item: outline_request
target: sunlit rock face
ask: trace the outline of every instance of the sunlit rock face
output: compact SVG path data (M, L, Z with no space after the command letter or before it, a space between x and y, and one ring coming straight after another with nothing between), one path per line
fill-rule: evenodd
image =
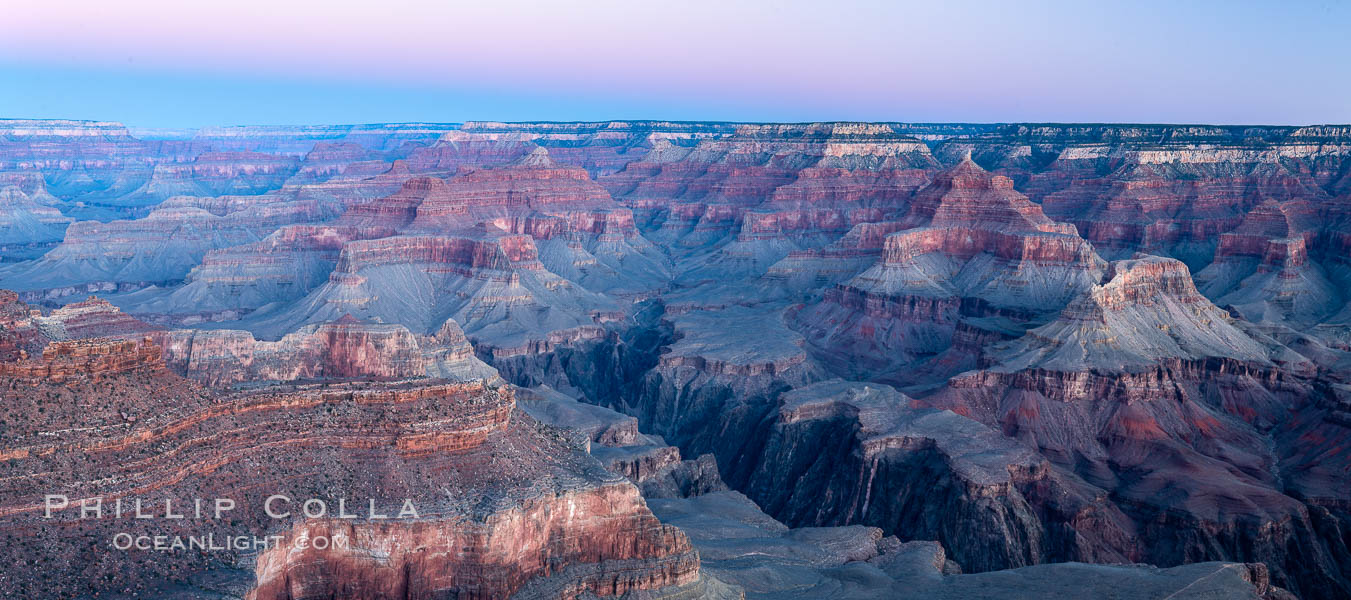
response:
M1344 127L843 123L755 124L633 121L208 128L144 138L116 123L0 120L0 288L0 411L0 532L42 556L16 583L57 587L56 595L294 598L423 597L852 598L1091 595L1337 599L1351 593L1350 527L1351 395L1344 381L1351 362L1351 131ZM214 561L196 554L110 554L88 544L121 523L34 520L44 487L76 496L250 494L272 487L290 495L409 496L430 507L419 521L238 516L239 526L284 537L283 545ZM354 541L347 550L302 548L299 540L324 535Z

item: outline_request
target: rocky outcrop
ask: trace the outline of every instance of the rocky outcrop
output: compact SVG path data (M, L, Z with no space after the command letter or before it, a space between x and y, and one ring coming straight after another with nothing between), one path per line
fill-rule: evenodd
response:
M764 435L762 455L748 461L755 466L741 488L776 518L797 526L865 524L911 539L938 539L965 570L986 571L1050 562L1127 562L1134 556L1132 523L1076 477L1058 471L1032 450L976 422L950 412L911 408L911 400L887 386L833 380L803 387L781 395ZM950 512L960 506L972 512L954 517Z
M720 476L715 458L707 453L693 460L683 460L679 449L666 443L662 438L639 433L637 419L600 406L583 403L546 385L521 390L521 408L541 422L573 431L587 444L590 452L611 472L622 476L639 486L645 498L689 497L728 489Z
M640 591L684 590L701 583L698 558L683 534L651 517L636 489L515 410L511 391L474 384L355 384L272 389L214 397L165 373L138 372L98 384L119 391L105 404L40 406L43 393L87 399L89 382L5 391L7 412L33 415L10 426L3 450L8 483L0 486L0 524L12 557L41 567L10 575L6 588L17 593L59 595L119 592L156 595L187 586L202 592L224 592L237 580L252 599L393 596L428 598L450 595L546 597L582 593L610 596ZM230 545L216 552L136 550L108 551L102 545L119 533L164 535L185 544L202 529L266 540L265 545ZM146 511L149 503L182 519L115 519L114 499ZM59 508L44 503L43 490L59 490L70 502ZM84 511L91 498L102 498L103 519ZM233 503L217 518L215 498L228 498ZM201 518L193 511L199 497L210 506ZM287 498L266 504L270 494Z
M530 136L520 135L496 136L477 136L467 132L452 131L444 133L434 144L413 150L406 158L407 167L416 172L446 175L453 174L464 168L484 167L509 163L529 154L536 146L530 142Z
M7 290L0 290L0 360L9 361L18 360L21 356L36 355L50 339L40 328L34 318L42 314L21 301L17 293Z
M72 303L51 311L48 315L34 317L34 321L48 339L59 340L76 340L103 337L115 337L138 339L157 328L126 313L105 300L91 296L87 300Z
M426 375L426 366L417 339L403 326L365 323L348 316L331 323L306 327L275 342L257 342L247 332L223 330L197 331L178 331L167 334L165 344L169 364L190 378L212 385L254 381L334 378L343 379L400 379Z
M614 194L636 210L640 222L658 227L652 238L682 248L708 248L735 231L748 209L759 206L766 209L815 209L845 211L851 208L892 209L925 180L923 169L938 166L926 146L913 138L895 133L888 125L835 124L742 125L729 137L702 140L692 147L678 146L666 140L656 142L645 159L631 163L621 172L601 180ZM828 200L845 201L831 205Z
M60 383L76 379L99 379L114 377L135 371L163 370L164 366L160 347L147 338L139 341L97 338L75 341L52 341L44 347L39 357L31 358L22 353L15 361L0 363L0 376L24 380Z
M169 369L208 386L250 382L331 379L386 380L428 376L456 380L481 379L497 381L496 373L476 358L468 342L453 321L446 321L437 336L416 336L401 325L363 322L348 315L333 322L303 327L275 342L259 341L246 331L230 330L176 330L156 334L162 342Z
M670 268L665 256L637 231L631 211L617 206L606 191L594 182L584 169L557 165L544 148L537 149L506 166L468 171L448 180L423 179L411 181L393 203L381 202L383 210L408 210L412 213L404 231L420 236L479 229L529 235L539 247L539 256L548 270L589 289L623 295L648 292L670 279Z
M895 221L857 223L843 236L825 247L791 252L769 268L763 278L766 287L772 290L792 290L798 293L811 293L819 289L827 289L840 282L851 278L875 263L881 256L887 235L906 228L902 223Z
M1115 505L1139 525L1131 539L1142 551L1135 559L1165 565L1210 559L1262 561L1272 568L1274 582L1303 595L1334 598L1344 586L1344 552L1337 539L1346 528L1319 508L1307 506L1282 492L1283 483L1274 477L1278 452L1263 434L1292 411L1309 411L1303 400L1310 391L1273 370L1221 359L1202 361L1169 361L1144 372L1062 371L1028 370L1009 373L978 371L952 379L943 391L921 399L921 404L965 413L1033 446L1054 463L1109 493Z
M1268 351L1232 324L1230 316L1213 305L1197 291L1184 264L1177 260L1151 256L1114 262L1108 266L1102 281L1069 303L1056 320L1030 331L997 358L1003 370L1034 368L1073 370L1088 368L1128 370L1159 363L1166 360L1216 357L1257 364L1267 364Z
M369 166L369 161L378 161L379 154L357 143L349 142L318 142L305 155L295 175L286 183L289 185L317 183L345 173L350 168L359 171L365 171Z
M375 198L353 205L343 214L338 223L352 226L385 229L396 231L407 227L417 215L418 208L429 198L447 193L445 181L434 177L414 177L405 180L398 191L385 197Z
M451 593L492 597L556 597L587 592L600 596L621 596L647 590L690 586L698 581L698 559L681 532L656 522L631 484L614 484L584 491L559 493L556 497L525 502L466 523L456 523L457 519L405 525L394 536L381 524L356 524L333 521L298 525L285 534L280 546L258 557L258 586L247 595L250 600L330 597L339 593L359 597L433 598ZM345 538L356 542L344 549L315 549L298 540L318 538Z

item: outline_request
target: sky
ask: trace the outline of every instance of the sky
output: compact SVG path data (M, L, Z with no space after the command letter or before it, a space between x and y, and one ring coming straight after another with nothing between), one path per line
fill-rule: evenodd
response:
M1295 124L1351 123L1351 3L1211 1L837 1L643 0L568 2L389 0L199 0L45 0L10 3L0 10L0 117L113 120L137 127L183 128L238 124L270 125L423 121L652 119L750 121L1105 122Z

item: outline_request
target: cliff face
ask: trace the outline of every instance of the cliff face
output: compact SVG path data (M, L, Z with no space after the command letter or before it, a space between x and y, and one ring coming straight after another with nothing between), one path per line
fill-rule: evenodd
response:
M276 342L257 342L248 332L227 330L207 331L180 330L165 334L164 344L170 365L190 378L212 385L237 382L331 378L396 379L426 375L426 367L418 341L407 329L400 326L363 323L353 318L346 318L330 323L304 328Z
M247 595L250 600L346 597L361 598L437 598L448 593L489 598L524 597L559 597L586 592L607 597L690 585L698 581L698 559L684 535L675 528L660 524L647 510L635 488L626 482L531 502L489 516L481 522L465 524L417 523L394 530L380 524L353 524L333 521L300 525L286 532L284 544L258 558L258 586ZM319 537L355 540L345 550L296 549L292 540ZM374 551L389 558L374 558Z
M886 370L950 346L960 319L999 316L1025 321L1042 312L1062 307L1075 291L1089 287L1104 263L1072 227L1049 220L1036 205L1014 190L1011 179L986 172L968 159L936 176L935 181L915 195L908 212L885 239L880 260L872 267L828 291L820 303L806 307L795 316L811 340L836 356L859 362L863 368Z
M612 204L608 194L588 176L584 169L557 166L544 148L537 148L530 153L502 168L469 171L450 180L445 189L433 194L419 205L413 227L423 229L438 230L528 211L549 214L565 213L569 211L600 208Z
M1060 471L1026 446L1004 438L998 432L950 412L911 408L912 400L884 385L832 381L802 387L781 395L760 456L752 460L757 466L744 486L749 496L786 523L800 525L870 524L913 539L937 539L966 570L987 571L1050 562L1130 562L1139 553L1130 541L1135 528L1128 518L1073 476ZM954 520L947 513L977 506L981 507Z
M1301 363L1279 368L1268 358L1270 352L1196 291L1184 265L1175 260L1153 257L1110 263L1103 281L1067 305L1057 318L1015 340L995 345L986 357L991 367L950 378L943 389L919 399L921 405L950 409L983 422L1035 448L1053 464L1110 493L1115 508L1135 522L1131 535L1138 560L1169 565L1205 555L1230 560L1260 560L1270 565L1278 582L1302 593L1319 596L1333 593L1345 578L1341 545L1317 532L1325 527L1320 507L1305 504L1287 492L1277 466L1284 452L1267 437L1284 427L1291 415L1321 411L1309 382L1299 375Z
M64 241L38 260L11 265L0 274L0 281L11 288L23 291L29 299L58 298L76 293L136 289L150 285L181 282L196 265L200 264L209 251L255 242L281 225L322 219L328 213L314 202L262 201L220 217L202 208L183 206L158 208L143 219L110 222L78 221L66 228Z
M44 252L62 239L66 228L72 221L52 205L30 196L17 186L0 184L0 233L0 256L16 259L31 258Z
M125 340L96 339L73 341L54 341L47 344L40 357L0 364L0 376L26 380L59 383L78 378L103 378L140 370L162 370L164 366L160 348L147 338L139 343Z
M929 179L925 169L938 166L926 146L915 139L896 134L888 125L862 126L851 124L819 124L795 126L740 126L725 138L701 140L691 146L658 139L644 159L630 163L624 170L601 180L621 202L632 207L639 223L652 229L651 238L673 249L681 264L681 283L695 284L764 274L778 261L794 253L822 247L858 223L884 219L900 210L911 193Z
M985 573L960 573L941 545L933 541L902 541L870 527L789 528L760 511L748 498L734 492L717 492L692 498L658 499L650 502L656 514L686 530L701 555L704 572L745 588L747 598L800 600L915 597L950 599L972 598L1011 599L1042 595L1048 589L1062 589L1087 597L1154 598L1291 598L1288 592L1270 583L1269 575L1262 564L1205 563L1165 569L1134 565L1105 566L1076 563L1045 565Z
M394 229L379 226L315 225L286 225L255 242L210 250L203 255L200 263L187 274L183 286L160 293L146 293L127 303L131 309L170 321L187 322L235 317L271 303L291 301L300 298L326 281L347 242L393 236Z
M1093 368L1115 370L1145 367L1172 359L1219 357L1257 364L1268 364L1266 349L1232 324L1230 316L1213 305L1197 291L1185 266L1179 261L1157 257L1112 262L1108 267L1100 285L1095 285L1068 303L1054 321L1030 331L997 359L1003 369L1044 368L1074 370Z
M247 598L404 597L430 598L456 594L501 599L518 593L546 597L588 592L604 596L692 585L699 581L699 562L683 533L652 518L635 488L514 409L512 391L472 384L410 383L290 387L221 395L209 393L165 372L138 365L94 374L88 366L61 385L51 372L20 389L6 385L6 447L0 451L10 483L0 486L0 521L12 561L23 560L41 567L11 574L6 585L12 592L56 596L102 592L156 594L184 585L212 591L212 581L247 580ZM194 536L203 528L251 536L276 536L271 546L210 553L104 549L113 533ZM184 519L95 518L77 508L57 508L46 518L43 490L58 490L81 507L81 499L123 500L142 499ZM322 499L332 512L320 516L289 505L268 512L264 497L275 494L298 499ZM197 499L230 498L235 507L225 520L193 514ZM88 345L52 344L48 355L85 358ZM94 386L113 392L105 403L89 403ZM338 541L329 549L305 542L321 538ZM419 515L393 517L410 502ZM44 394L70 400L53 404L42 401Z
M1219 304L1230 306L1250 321L1285 320L1300 324L1310 324L1326 318L1340 309L1347 302L1340 286L1333 281L1338 278L1312 257L1323 252L1325 236L1319 234L1318 206L1306 200L1275 201L1269 200L1253 208L1239 227L1220 236L1213 261L1195 276L1199 288Z
M499 382L496 372L476 358L471 347L454 321L446 321L436 336L417 336L401 325L362 322L348 314L336 321L304 327L274 342L259 341L244 330L174 330L155 334L165 350L165 359L170 369L207 386L249 382L335 379L389 380L428 376L456 380L482 379Z

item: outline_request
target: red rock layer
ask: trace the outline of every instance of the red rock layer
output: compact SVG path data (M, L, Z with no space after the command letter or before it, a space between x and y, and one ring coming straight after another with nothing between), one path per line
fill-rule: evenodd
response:
M62 382L78 378L102 378L115 376L142 369L163 369L164 365L161 354L161 348L148 337L139 342L129 340L95 339L72 341L54 341L47 344L39 359L26 359L22 355L18 361L0 363L0 377L10 377L31 380Z
M938 166L924 145L883 125L837 124L739 126L732 137L702 140L690 149L659 140L643 160L630 163L622 172L601 179L608 188L639 213L639 221L660 223L658 237L679 240L679 246L696 247L709 246L738 229L745 233L744 215L796 211L838 211L834 218L851 224L879 219L897 212L912 192L928 180L924 169ZM821 245L820 241L806 242L787 232L777 237L781 245ZM786 253L780 250L769 252L779 259Z
M1152 165L1140 167L1123 175L1079 181L1065 190L1047 195L1042 204L1048 214L1075 224L1086 238L1097 246L1128 253L1135 251L1178 253L1179 258L1190 258L1190 250L1178 244L1211 243L1224 233L1235 230L1243 223L1245 214L1266 199L1283 200L1324 197L1326 193L1291 173L1264 173L1260 170L1239 176L1224 173L1181 177Z
M882 231L895 231L886 235L880 259L873 267L826 291L823 300L796 313L793 320L829 356L848 356L855 366L867 369L899 367L911 360L950 349L952 336L960 318L996 316L1025 322L1039 312L1059 310L1078 290L1091 286L1103 264L1089 245L1075 234L1074 226L1050 221L1035 204L1013 189L1012 180L983 170L968 158L939 174L911 200L907 214L894 225L880 225L857 230L857 245L869 245Z
M1215 259L1218 261L1231 256L1242 256L1262 258L1265 265L1284 265L1288 259L1298 261L1291 266L1300 266L1307 258L1307 249L1318 236L1318 219L1316 206L1308 201L1295 200L1287 202L1266 201L1255 207L1246 215L1242 224L1234 230L1220 235Z
M375 159L377 155L359 144L347 142L318 142L304 157L296 174L297 178L309 181L323 180L334 175L342 174L351 165Z
M115 336L122 337L140 337L156 328L122 311L107 301L91 295L87 300L69 304L54 310L42 321L47 324L59 325L60 339L80 339Z
M538 260L538 252L531 237L523 235L503 235L489 240L460 237L435 237L401 236L370 240L355 241L344 246L334 277L340 278L348 274L355 274L366 268L385 265L407 264L444 265L438 268L455 269L462 274L470 277L493 271L505 272L514 269L543 269Z
M293 225L280 228L277 232L258 242L208 252L194 276L194 280L227 281L245 282L260 277L255 268L274 262L287 262L292 259L288 254L318 253L331 260L336 260L338 253L346 243L356 240L381 238L393 235L393 230L377 226L363 227L335 225Z
M36 355L48 341L47 336L40 331L34 320L34 316L41 316L39 312L20 301L18 293L8 290L0 290L0 361L15 361L30 354Z
M919 256L936 253L958 260L969 260L978 254L984 253L1019 264L1040 265L1070 265L1084 269L1093 269L1096 257L1091 248L1080 237L1067 235L1030 235L1020 232L1008 232L986 229L952 228L928 228L898 232L887 237L882 256L882 262L899 265L910 264Z
M257 381L281 381L323 379L364 379L383 380L420 377L427 373L423 350L413 334L400 325L367 323L348 317L335 322L304 328L275 342L256 341L248 332L231 330L178 330L159 334L169 367L191 379L210 385Z
M403 526L335 521L305 522L288 531L283 545L258 557L258 586L246 597L250 600L297 600L339 597L433 599L452 591L459 597L508 598L536 578L554 576L564 581L536 584L541 588L559 588L548 597L570 597L583 593L609 597L690 584L698 580L698 560L685 536L673 527L661 525L648 511L636 488L626 482L551 498L526 500L521 506L494 513L479 523L421 522ZM356 541L352 548L342 550L293 547L297 538L342 537Z
M336 225L290 225L281 228L259 241L208 251L187 276L184 286L129 302L128 309L146 319L165 324L192 324L207 320L234 319L264 305L295 300L327 281L346 243L355 240L384 237L395 233L390 229Z
M577 211L569 212L564 216L540 215L499 217L486 221L484 225L507 233L527 235L538 241L570 237L574 233L594 236L601 241L613 241L628 240L639 237L639 233L634 223L632 210L624 209L602 209L590 211Z
M277 193L288 197L303 198L315 198L345 208L365 203L397 192L404 183L414 176L404 160L398 159L393 161L373 160L342 164L339 171L332 174L307 178L297 176L290 179ZM332 168L327 168L323 171L328 172Z
M538 149L510 166L469 171L450 179L443 188L427 195L420 204L412 227L419 230L440 231L465 227L489 218L520 214L532 211L546 214L561 215L571 211L581 211L615 207L607 192L591 179L584 169L556 166L543 149Z
M852 170L836 167L814 167L800 170L793 183L775 189L770 201L773 206L794 207L830 207L853 206L878 207L901 207L911 195L929 181L930 172L920 169L894 170L880 171Z
M397 192L389 196L368 201L351 206L338 221L342 224L367 227L379 227L397 230L408 226L417 215L418 207L430 197L446 194L446 184L444 180L432 177L416 177L405 181Z
M916 195L910 205L909 211L902 221L913 226L947 227L961 225L1007 231L1038 231L1052 233L1075 234L1074 229L1062 223L1054 222L1045 215L1040 207L1015 190L1011 179L987 172L967 157L955 166L936 175L933 182Z
M7 423L19 412L26 416L7 431L0 487L0 534L6 543L3 559L43 566L8 575L7 590L32 597L111 593L161 595L174 583L200 576L207 582L222 564L253 564L247 598L508 598L519 591L553 598L588 593L609 596L688 584L698 579L699 560L683 534L651 517L636 489L515 410L512 392L476 384L356 384L278 388L216 396L165 373L140 370L100 380L107 399L99 403L49 401L92 397L93 381L3 387ZM196 537L208 530L219 536L278 537L257 552L233 548L216 552L135 550L113 551L106 547L116 533ZM115 498L131 513L135 499L187 517L142 519L113 515ZM44 491L59 490L71 499L70 508L44 517ZM278 493L291 499L282 518L266 514L264 498ZM102 498L102 518L91 518L78 507L87 498ZM325 516L303 515L300 507L306 498L325 502ZM237 505L222 518L212 517L215 498L231 498ZM312 541L320 534L336 543L328 548L298 545L301 535ZM196 498L207 499L204 517L193 514ZM419 514L396 516L407 499Z

